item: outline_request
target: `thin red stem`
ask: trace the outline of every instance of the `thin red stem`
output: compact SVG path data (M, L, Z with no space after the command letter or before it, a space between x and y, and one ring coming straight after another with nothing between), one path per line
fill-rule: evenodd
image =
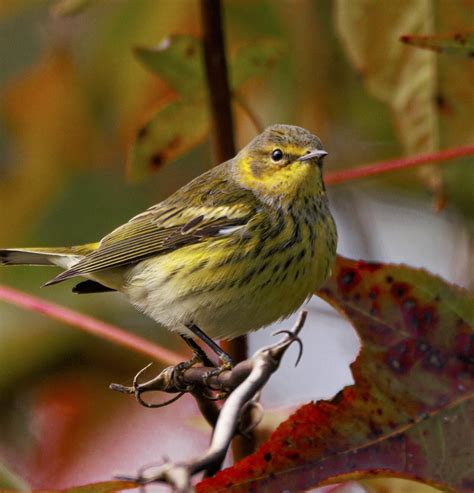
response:
M7 302L28 310L43 314L52 319L54 319L94 335L113 342L117 344L169 365L174 365L189 358L184 355L179 354L157 345L156 342L148 341L110 324L79 313L72 310L0 284L0 299Z
M401 158L373 163L356 168L327 173L325 177L325 184L331 185L375 175L379 175L387 172L401 169L410 168L436 162L447 161L470 155L474 155L474 144L467 146L449 149L441 151L416 155L405 158Z

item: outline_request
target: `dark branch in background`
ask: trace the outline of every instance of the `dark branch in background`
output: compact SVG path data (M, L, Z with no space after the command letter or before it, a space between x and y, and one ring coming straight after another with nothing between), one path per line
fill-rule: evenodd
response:
M220 469L232 439L237 432L246 433L247 423L243 423L243 416L254 408L254 400L271 376L278 368L284 353L293 342L301 343L298 337L306 318L307 312L302 312L292 331L280 331L286 334L283 340L273 345L259 350L251 357L235 366L232 370L224 371L220 375L212 377L208 383L211 388L218 386L231 392L221 408L216 420L210 446L203 455L187 461L173 463L169 462L142 470L137 477L120 476L118 479L146 484L159 481L169 483L177 492L186 493L194 491L191 482L193 475L203 471L210 476ZM170 392L179 392L183 384L189 385L194 393L196 389L203 386L203 375L211 368L195 367L189 368L180 374L179 388L174 387L173 376L174 367L170 367L162 372L158 377L134 387L125 387L115 384L113 388L122 392L136 394L138 387L141 393L154 390Z
M201 6L205 68L209 96L212 131L213 151L215 164L228 160L235 155L234 131L230 100L231 96L229 86L221 14L221 0L201 0Z
M231 158L235 155L234 131L231 106L231 95L229 85L223 32L220 0L201 0L201 13L202 19L205 68L209 98L211 119L213 156L216 165ZM248 354L247 336L241 336L223 345L226 352L237 362L245 360ZM237 438L233 446L234 458L238 460L255 451L255 437Z

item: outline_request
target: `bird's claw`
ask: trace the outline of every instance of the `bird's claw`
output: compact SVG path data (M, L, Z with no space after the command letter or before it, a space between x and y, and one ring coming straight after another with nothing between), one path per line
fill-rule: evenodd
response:
M176 389L181 392L189 392L193 390L194 386L192 385L183 385L181 381L181 377L182 373L201 361L201 359L198 355L194 355L189 361L182 362L173 367L172 376L173 384Z
M271 335L275 336L278 335L285 334L287 335L289 340L289 344L295 342L299 345L299 350L297 358L295 363L295 367L298 365L301 359L303 352L303 345L302 341L298 335L297 335L293 332L289 330L282 330L275 332Z
M210 381L211 378L216 377L226 371L232 370L233 366L233 362L229 361L224 361L223 364L207 372L203 376L203 384L208 388L214 391L220 392L217 399L225 398L221 395L222 393L222 388L213 386ZM223 394L228 395L224 391Z

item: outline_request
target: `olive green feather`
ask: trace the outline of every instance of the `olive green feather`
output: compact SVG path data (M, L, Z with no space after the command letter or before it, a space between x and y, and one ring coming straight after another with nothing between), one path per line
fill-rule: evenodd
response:
M149 256L164 254L182 247L203 241L207 238L219 236L220 232L226 228L245 224L255 215L259 204L252 192L235 185L227 178L229 164L225 163L200 176L159 204L138 215L103 238L97 249L83 257L80 261L48 282L45 286L52 285L70 278L102 270L114 268L140 261ZM213 182L213 188L209 187L209 182ZM194 197L190 204L189 197Z

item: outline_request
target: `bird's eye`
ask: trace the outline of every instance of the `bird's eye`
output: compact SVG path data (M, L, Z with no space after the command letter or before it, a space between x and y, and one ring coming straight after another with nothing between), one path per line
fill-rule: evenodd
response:
M271 157L274 162L276 162L280 161L283 157L283 152L279 149L278 148L272 151Z

